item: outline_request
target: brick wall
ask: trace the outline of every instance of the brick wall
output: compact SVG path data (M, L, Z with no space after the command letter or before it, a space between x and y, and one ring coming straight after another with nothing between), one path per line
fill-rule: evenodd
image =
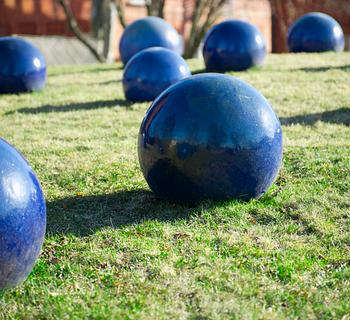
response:
M266 40L268 51L271 51L271 8L268 0L230 0L224 9L222 18L218 21L226 19L233 19L233 18L245 20L257 26L263 34ZM165 19L170 23L184 36L188 36L191 27L190 22L190 18L193 11L194 0L167 0L165 7ZM141 7L143 10L138 9L127 6L125 11L127 15L128 23L138 18L145 16L145 10ZM116 50L122 31L121 26L118 26L118 38L116 42Z
M66 22L64 14L60 6L56 4L54 0L0 0L0 35L22 34L41 35L72 35L70 32ZM75 0L71 2L73 11L82 30L86 32L90 30L90 22L91 0Z
M264 0L230 0L223 12L222 19L235 18L245 20L257 25L265 37L269 51L282 52L287 51L286 38L288 26L298 17L307 12L314 11L320 11L329 14L339 21L343 29L350 48L350 0L286 0L282 1ZM0 0L0 35L21 34L44 35L71 35L61 8L52 0ZM165 18L183 35L188 35L190 28L190 18L193 10L194 0L167 0L165 7ZM91 0L70 0L72 9L82 30L88 33L90 26ZM126 4L126 19L129 23L146 15L145 7ZM116 48L123 29L119 24L117 27ZM290 1L297 2L297 6L292 7ZM270 7L270 2L278 5Z
M264 36L266 41L268 51L271 51L271 37L272 39L271 30L271 9L270 4L268 0L231 0L232 16L234 18L244 20L249 22L257 26Z
M43 35L72 35L66 23L64 14L60 6L56 4L54 0L0 0L0 35L20 34ZM271 12L268 0L230 0L223 12L223 19L234 18L246 20L258 26L266 38L268 49L271 49ZM165 7L165 19L175 27L182 35L187 36L191 28L190 19L193 10L194 0L167 0ZM91 0L70 0L72 9L82 30L87 33L90 29ZM146 11L144 6L137 6L126 3L125 9L127 22L129 23L146 15ZM118 46L120 37L123 31L122 27L118 23L116 35L115 44L118 59Z

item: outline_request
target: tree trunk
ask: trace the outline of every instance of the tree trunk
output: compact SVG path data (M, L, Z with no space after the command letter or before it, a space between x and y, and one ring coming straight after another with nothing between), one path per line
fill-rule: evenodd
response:
M125 13L123 0L116 0L113 2L115 2L117 13L119 20L120 23L123 28L126 28L127 25L125 17Z
M86 46L89 50L96 58L99 62L105 62L105 59L103 55L98 52L94 45L89 39L87 36L82 33L79 27L72 11L69 5L66 0L56 0L60 5L64 11L64 12L66 16L69 27L79 41Z
M108 63L110 63L114 62L114 41L116 34L116 23L117 11L115 2L109 1L108 6L106 9L104 23L104 42L103 55Z
M147 15L150 16L157 16L163 18L164 18L164 12L165 0L148 0L147 2L146 0L146 5Z

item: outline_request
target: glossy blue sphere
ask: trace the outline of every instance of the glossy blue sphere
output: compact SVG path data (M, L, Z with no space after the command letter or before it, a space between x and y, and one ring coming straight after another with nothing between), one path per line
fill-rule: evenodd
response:
M342 28L335 19L330 16L323 13L313 12L305 15L296 20L289 30L288 35L288 46L290 52L314 52L337 51L342 51L344 48L344 36Z
M144 49L152 47L163 47L172 50L180 55L183 53L183 42L182 38L172 26L164 20L158 17L147 17L137 20L129 25L128 25L123 34L120 41L119 48L121 59L124 65L129 61L132 56Z
M146 49L133 56L124 69L123 80L123 86L126 98L131 101L149 101L153 100L163 91L171 85L191 75L190 69L184 59L174 52L168 49L159 47L155 47Z
M44 87L46 80L46 65L44 57L41 52L37 48L27 41L18 37L0 37L0 93L17 93L40 90Z
M282 132L279 120L266 100L256 89L239 79L225 75L212 73L193 76L181 81L164 91L153 103L147 112L141 125L138 142L138 152L141 169L151 189L160 197L175 200L192 202L202 199L239 199L246 200L260 197L271 185L279 171L282 158Z
M203 49L203 55L205 62L207 71L214 72L239 71L245 70L251 67L262 64L266 55L266 47L264 37L255 26L246 22L238 20L227 20L211 28L208 32L205 39Z
M0 290L10 288L23 281L31 271L39 255L44 240L46 225L46 208L44 196L38 180L28 163L17 150L2 139L0 139Z

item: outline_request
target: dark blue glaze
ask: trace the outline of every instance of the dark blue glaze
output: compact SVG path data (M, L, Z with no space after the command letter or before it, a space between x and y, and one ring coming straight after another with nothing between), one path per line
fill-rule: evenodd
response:
M2 139L0 139L0 290L13 287L17 284L25 280L32 269L40 252L44 240L46 225L46 208L44 196L38 180L28 163L17 150Z
M183 80L167 89L156 99L147 112L141 125L138 142L138 152L141 169L151 189L160 197L190 202L202 199L239 199L246 200L259 197L270 187L280 168L282 157L282 130L278 119L267 101L256 89L239 79L229 76L214 73L193 76Z
M124 65L127 63L132 56L144 49L152 47L163 47L174 51L180 55L183 53L183 40L176 30L168 23L164 20L158 17L147 17L138 20L127 26L120 40L119 48L121 59Z
M335 19L330 16L323 13L313 12L305 15L296 20L293 25L289 28L288 37L288 46L290 52L314 52L337 51L342 51L344 48L344 36L342 28Z
M185 60L178 54L168 49L159 47L153 47L141 51L130 59L125 68L123 76L123 86L126 98L131 101L149 101L153 100L163 91L171 85L191 75L190 70Z
M211 28L207 34L204 42L203 53L207 71L214 72L237 71L245 70L253 66L262 64L266 55L266 47L264 37L255 26L243 21L237 20L227 20Z
M16 93L40 90L44 87L46 80L46 65L44 57L40 51L29 42L18 37L0 37L0 93Z

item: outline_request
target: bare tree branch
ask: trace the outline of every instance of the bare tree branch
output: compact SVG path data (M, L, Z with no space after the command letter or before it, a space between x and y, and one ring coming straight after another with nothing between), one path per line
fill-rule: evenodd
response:
M188 39L185 52L185 57L189 58L193 57L206 33L209 29L215 22L220 15L222 7L227 3L227 0L196 0L194 10L191 21L192 23L189 39Z
M196 37L197 30L200 18L202 14L205 2L205 0L196 0L194 6L194 11L192 15L191 24L192 22L189 38L186 45L185 56L186 58L192 57L195 52L194 47L195 47Z
M105 62L105 59L103 55L98 52L93 43L89 40L87 36L82 33L80 29L72 11L69 4L68 5L67 0L56 0L60 6L61 6L65 13L70 30L71 30L79 41L83 43L96 58L99 62Z
M146 0L145 4L148 17L149 16L153 15L152 14L152 1L148 0Z
M126 28L127 24L126 22L125 15L124 4L122 0L114 0L115 4L116 4L117 12L118 17L119 21L123 28Z

